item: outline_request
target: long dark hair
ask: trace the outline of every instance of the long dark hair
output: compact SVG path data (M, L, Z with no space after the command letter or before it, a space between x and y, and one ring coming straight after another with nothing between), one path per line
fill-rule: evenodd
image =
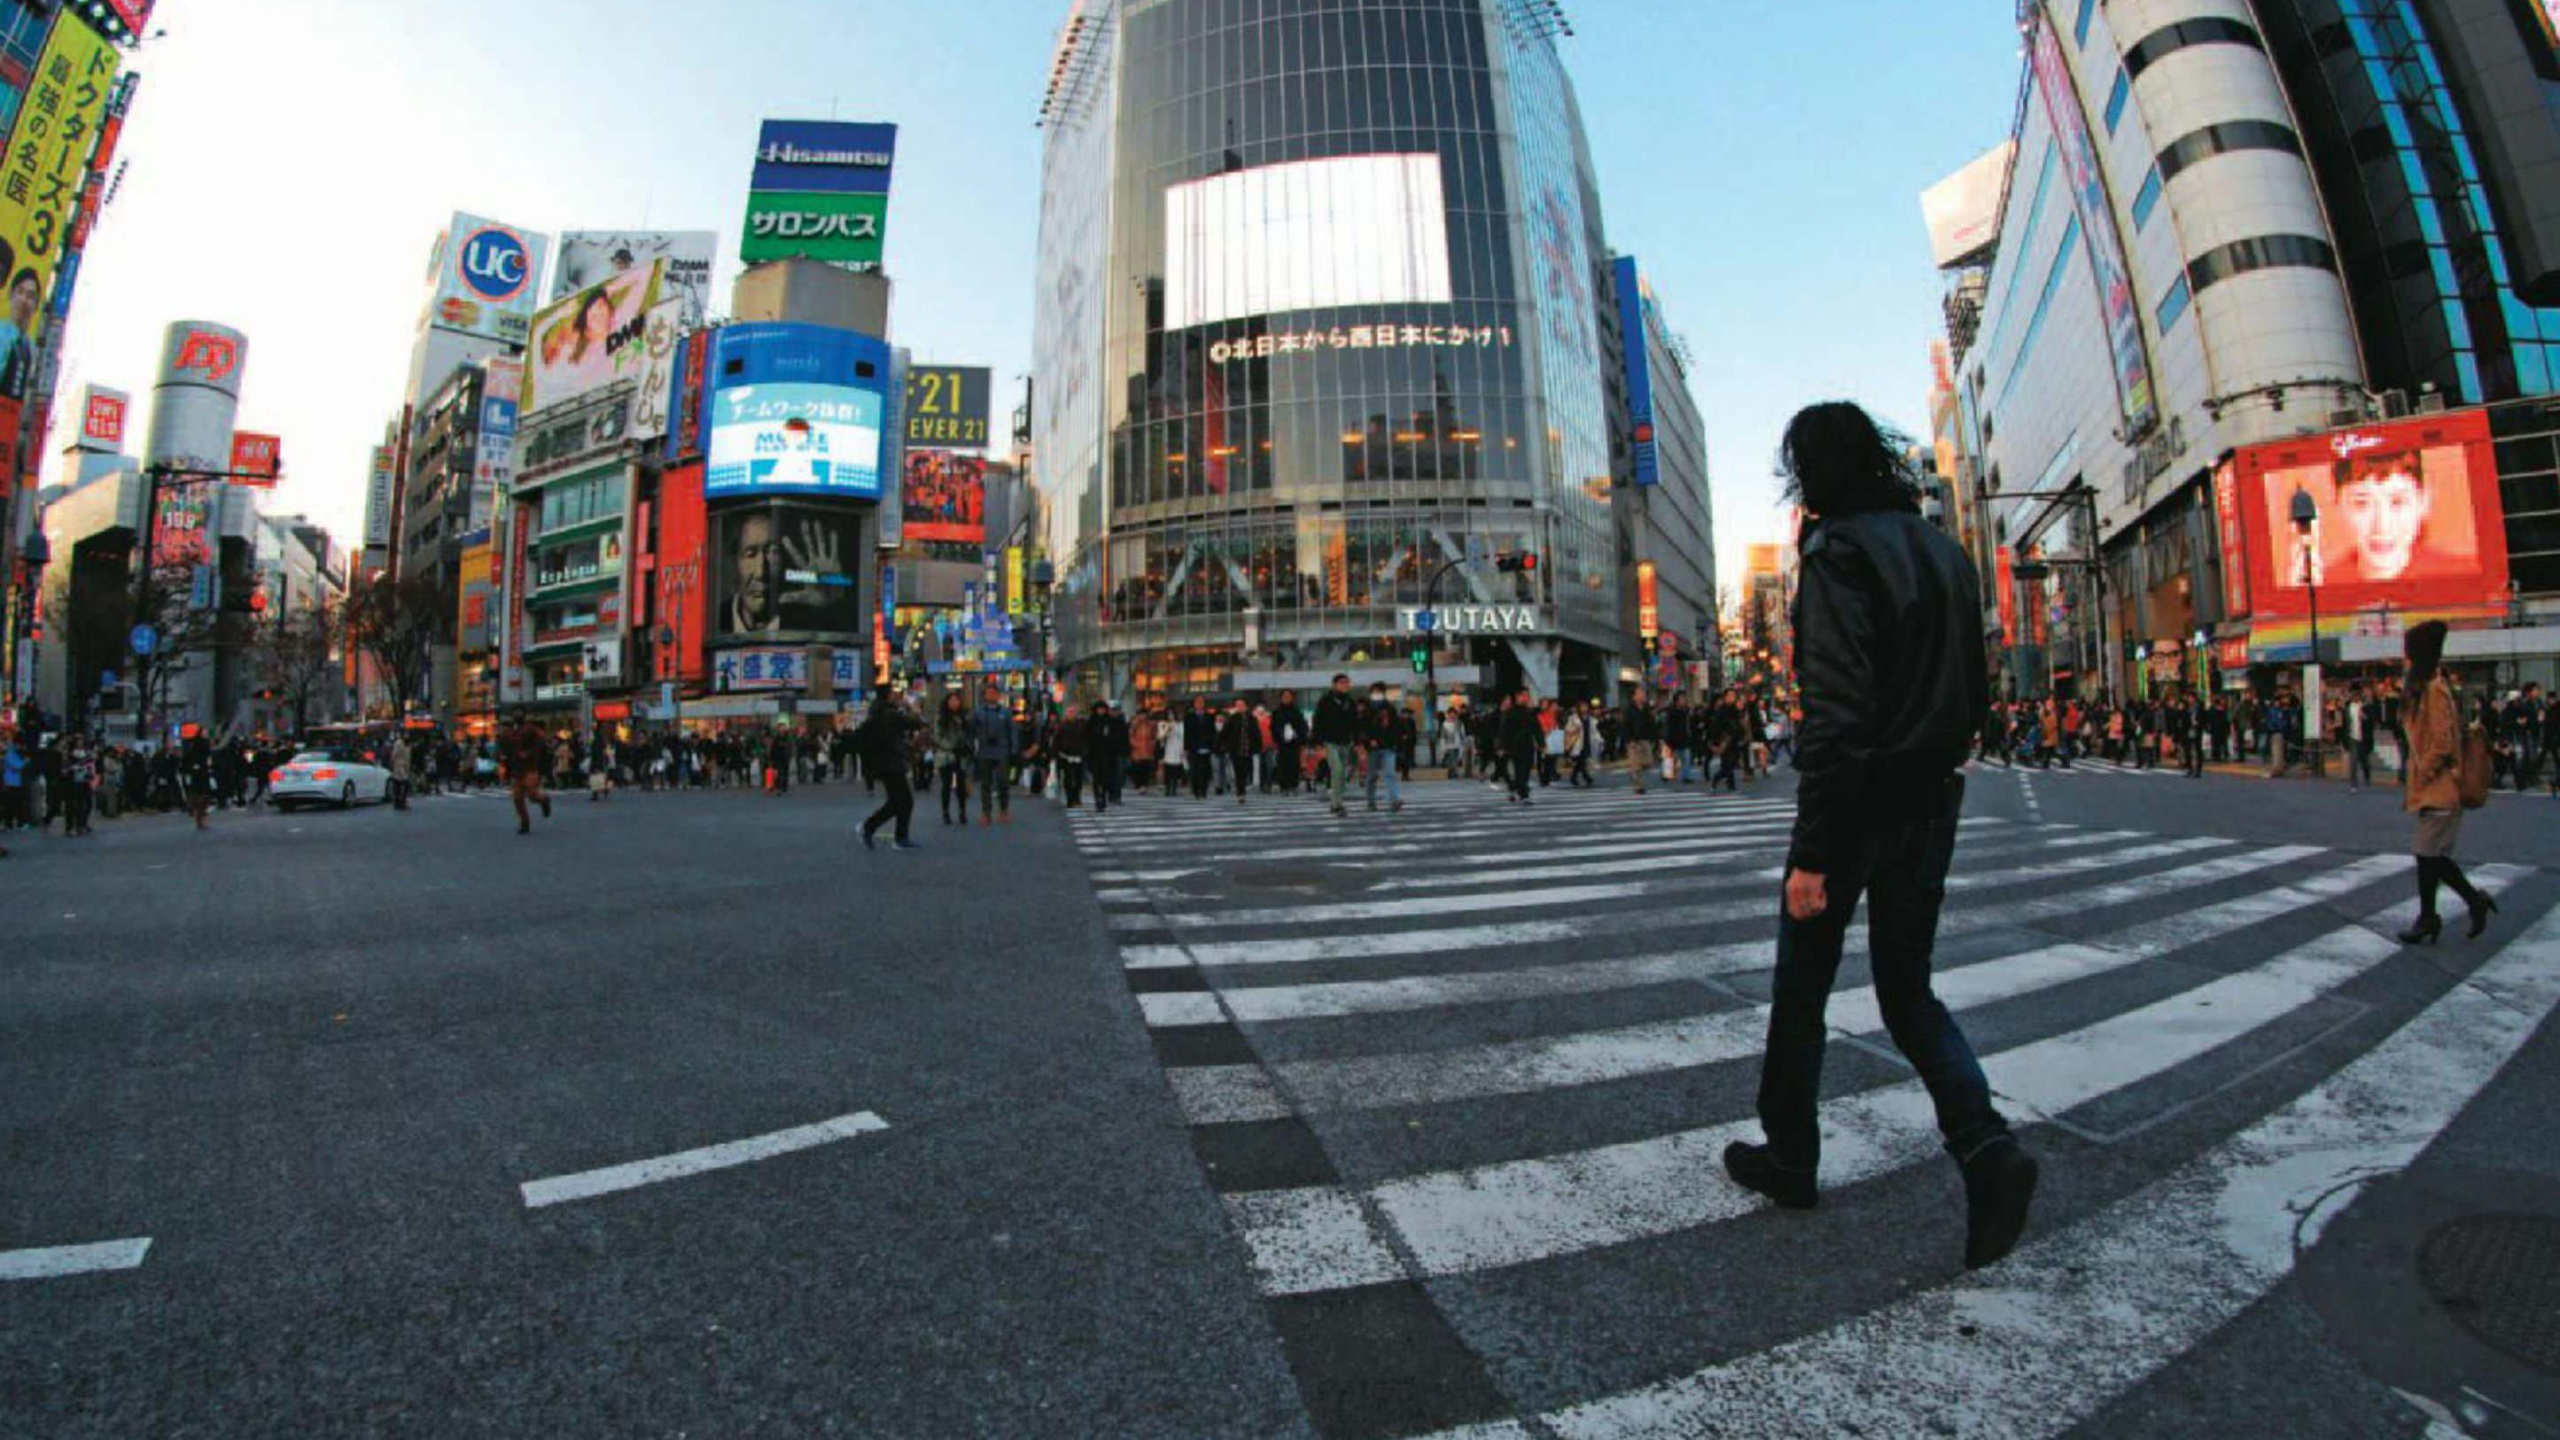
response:
M2441 659L2448 631L2447 623L2434 619L2409 628L2404 636L2404 652L2410 663L2408 685L2413 697L2441 672Z
M1907 457L1910 439L1898 431L1880 424L1854 402L1834 401L1810 405L1790 420L1781 445L1778 467L1785 496L1820 518L1894 509L1915 512L1919 509L1919 482Z

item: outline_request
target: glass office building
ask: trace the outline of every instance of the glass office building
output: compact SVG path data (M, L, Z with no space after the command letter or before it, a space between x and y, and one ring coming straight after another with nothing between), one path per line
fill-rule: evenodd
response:
M1438 600L1533 606L1531 632L1470 642L1464 659L1546 694L1604 694L1614 673L1618 595L1610 506L1610 429L1599 308L1607 302L1606 249L1578 109L1555 48L1556 8L1512 0L1085 0L1066 22L1046 99L1032 463L1047 500L1061 664L1086 693L1170 697L1269 688L1282 676L1404 668L1412 643L1398 610ZM1541 564L1524 576L1449 561L1530 551Z

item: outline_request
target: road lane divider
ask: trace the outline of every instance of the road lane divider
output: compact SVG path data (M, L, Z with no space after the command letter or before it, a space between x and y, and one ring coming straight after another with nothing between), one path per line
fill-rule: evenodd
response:
M0 1251L0 1281L41 1280L83 1274L131 1270L141 1265L153 1241L148 1236L85 1244Z
M525 1206L530 1209L598 1197L655 1183L717 1171L888 1129L888 1122L867 1111L761 1135L628 1163L526 1182L520 1186Z

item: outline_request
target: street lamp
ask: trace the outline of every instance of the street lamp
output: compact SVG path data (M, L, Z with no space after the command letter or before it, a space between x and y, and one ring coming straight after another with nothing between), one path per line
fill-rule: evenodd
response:
M2308 492L2298 487L2291 497L2290 510L2308 598L2310 649L2302 695L2304 740L2311 753L2314 776L2324 774L2318 741L2321 704L2320 689L2320 644L2317 602L2320 568L2317 503Z

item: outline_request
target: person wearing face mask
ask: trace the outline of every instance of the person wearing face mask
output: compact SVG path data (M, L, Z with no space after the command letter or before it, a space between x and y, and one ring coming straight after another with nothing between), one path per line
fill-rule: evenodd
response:
M1400 772L1404 728L1402 711L1389 700L1384 684L1372 684L1360 717L1359 736L1364 755L1364 791L1368 810L1377 811L1379 783L1384 780L1391 812L1400 812L1403 807Z

